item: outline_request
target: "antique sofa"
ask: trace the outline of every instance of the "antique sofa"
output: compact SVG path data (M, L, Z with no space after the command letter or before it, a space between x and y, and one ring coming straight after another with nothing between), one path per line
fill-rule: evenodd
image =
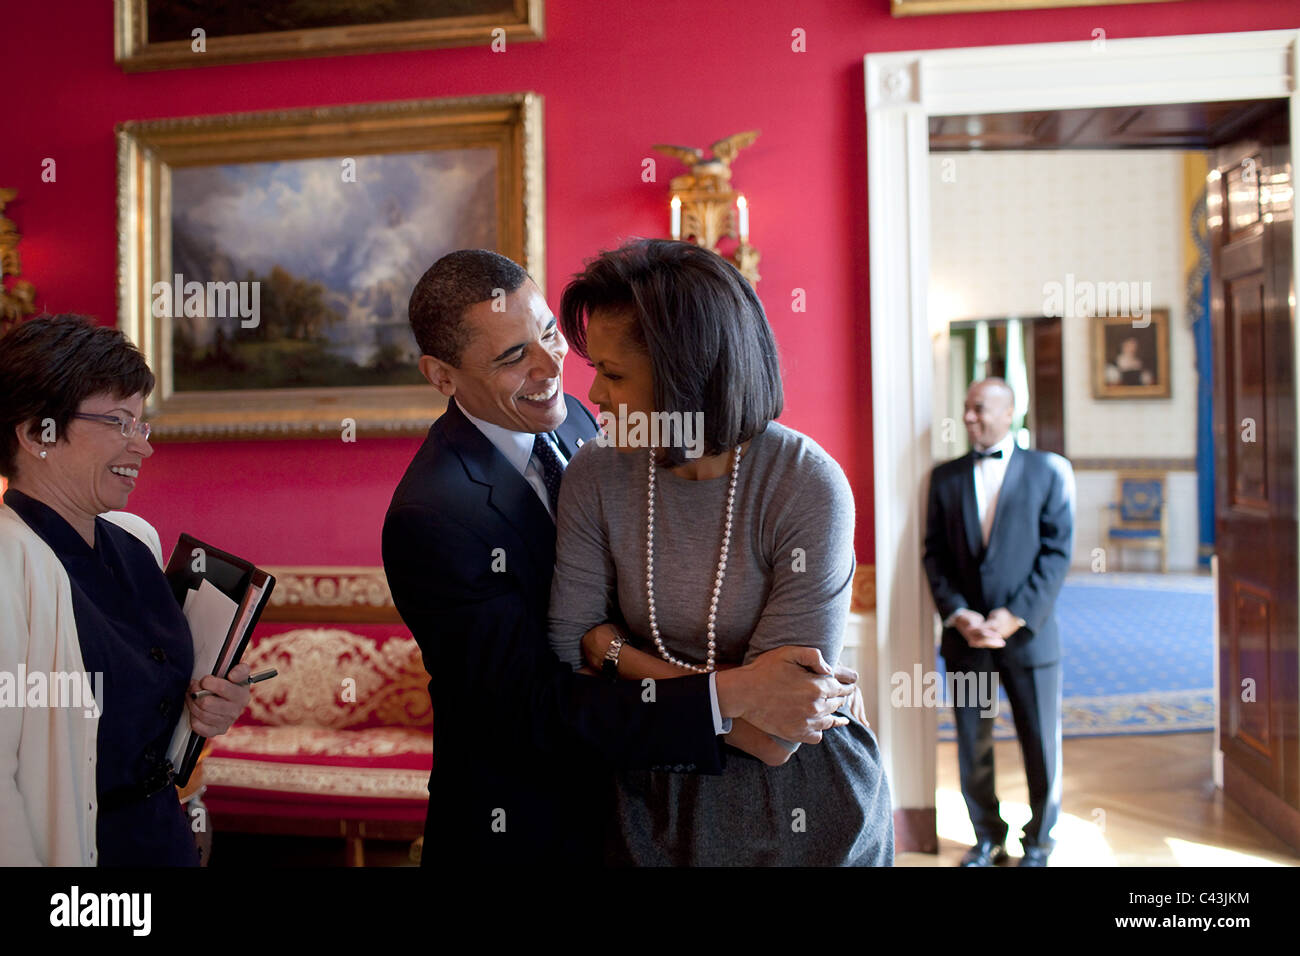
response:
M273 666L279 676L254 686L250 707L226 735L212 740L203 763L204 800L217 835L224 831L342 837L348 865L364 865L364 839L419 841L428 803L427 785L432 762L432 711L420 652L397 614L381 568L283 568L270 568L278 582L244 658L255 672Z

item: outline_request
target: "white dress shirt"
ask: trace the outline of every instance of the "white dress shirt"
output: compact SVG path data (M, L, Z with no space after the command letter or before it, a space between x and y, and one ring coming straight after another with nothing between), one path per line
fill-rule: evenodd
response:
M469 413L457 402L461 411L524 478L534 490L554 521L555 515L551 507L540 464L533 457L535 434L515 431L482 420ZM708 683L715 734L726 734L732 730L732 720L722 718L716 692L716 674L710 673ZM567 463L567 458L556 449L560 460Z
M976 462L973 471L973 476L978 516L984 545L988 545L995 517L998 500L1011 457L1016 447L1012 434L1008 433L1004 438L986 451L991 452L1002 450L1002 458L984 458Z

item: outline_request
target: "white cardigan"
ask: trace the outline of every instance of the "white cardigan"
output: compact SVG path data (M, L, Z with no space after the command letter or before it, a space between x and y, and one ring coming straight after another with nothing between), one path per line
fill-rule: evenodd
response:
M88 716L82 707L23 708L0 706L0 865L96 865L96 752L98 716ZM20 663L28 673L84 672L84 664L76 631L68 575L54 552L10 507L0 505L0 671L16 682ZM156 531L143 519L122 511L100 515L144 541L162 567L161 549ZM102 693L97 679L94 691Z

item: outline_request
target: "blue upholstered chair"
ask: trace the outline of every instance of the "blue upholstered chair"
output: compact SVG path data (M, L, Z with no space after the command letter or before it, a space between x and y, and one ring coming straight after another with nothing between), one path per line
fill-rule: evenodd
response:
M1161 573L1167 572L1167 514L1166 477L1164 472L1120 472L1117 478L1117 501L1108 504L1103 508L1104 542L1121 559L1125 550L1133 548L1159 551Z

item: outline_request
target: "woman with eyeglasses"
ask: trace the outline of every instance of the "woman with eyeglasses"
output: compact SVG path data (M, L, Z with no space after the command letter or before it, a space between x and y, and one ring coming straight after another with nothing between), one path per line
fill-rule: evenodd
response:
M0 473L9 481L0 510L0 865L197 866L197 847L171 777L166 750L184 707L196 732L209 737L225 733L249 701L246 664L232 669L229 681L206 676L201 684L214 695L192 701L193 648L188 626L164 576L159 538L151 525L123 510L152 450L142 405L156 382L141 353L115 328L97 327L82 316L42 316L12 328L0 340Z

